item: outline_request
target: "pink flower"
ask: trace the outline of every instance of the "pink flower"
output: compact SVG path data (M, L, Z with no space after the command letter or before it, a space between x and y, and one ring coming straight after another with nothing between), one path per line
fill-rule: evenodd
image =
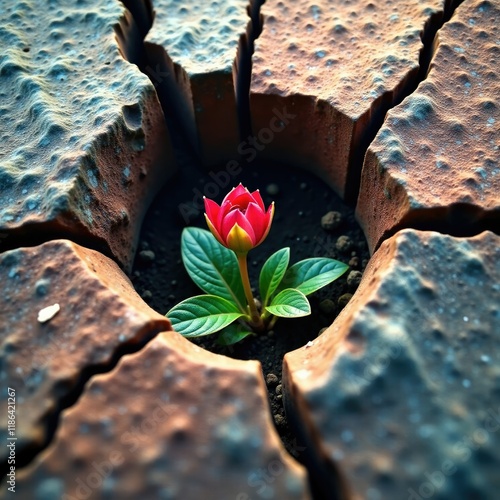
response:
M225 196L220 206L212 200L204 198L207 225L214 236L222 245L240 254L244 254L261 243L266 237L269 231L274 213L274 201L266 211L262 198L258 190L251 193L241 183Z

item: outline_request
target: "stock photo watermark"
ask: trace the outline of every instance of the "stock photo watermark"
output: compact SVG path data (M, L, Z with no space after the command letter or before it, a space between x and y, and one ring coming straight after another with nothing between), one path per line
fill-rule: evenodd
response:
M190 222L191 218L196 217L204 211L204 206L203 197L211 198L215 198L233 182L235 177L241 173L243 169L242 162L237 160L231 160L226 163L224 169L216 172L210 171L208 175L211 180L204 185L203 190L196 188L192 189L193 197L191 201L186 203L182 203L177 207L186 224ZM281 110L273 108L273 115L269 122L268 127L261 128L256 135L249 136L237 146L237 151L243 161L248 164L255 160L259 152L262 152L274 139L275 135L283 131L286 127L297 115L289 113L286 106Z

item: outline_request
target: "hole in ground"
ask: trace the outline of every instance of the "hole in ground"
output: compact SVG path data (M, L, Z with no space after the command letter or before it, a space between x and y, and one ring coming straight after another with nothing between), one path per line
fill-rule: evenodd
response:
M241 173L232 177L226 172L214 170L207 174L190 163L182 167L177 177L168 183L154 201L143 223L138 252L131 277L136 290L154 309L163 314L185 298L202 293L190 279L182 264L180 248L181 231L187 225L206 228L202 198L203 193L219 203L228 191L240 182L251 190L260 189L266 206L274 199L276 206L275 218L267 239L249 253L249 272L252 285L256 290L258 283L258 274L264 262L274 252L288 245L291 249L290 264L309 257L330 257L350 264L350 270L335 282L310 296L312 315L304 318L292 319L279 319L272 331L255 337L250 337L233 346L223 347L216 344L216 335L190 340L210 351L243 360L254 359L261 362L267 385L272 413L278 431L288 451L299 460L302 448L288 424L282 401L281 389L282 361L285 354L306 344L316 338L322 329L330 325L340 311L347 294L355 292L355 284L348 284L347 278L351 270L363 271L369 259L368 248L362 231L355 220L353 211L325 184L310 173L277 165L262 164L256 161L242 169ZM321 219L329 211L340 212L342 219L337 229L329 231L322 228ZM341 236L348 237L350 243L337 248L337 242ZM221 188L214 179L218 179Z

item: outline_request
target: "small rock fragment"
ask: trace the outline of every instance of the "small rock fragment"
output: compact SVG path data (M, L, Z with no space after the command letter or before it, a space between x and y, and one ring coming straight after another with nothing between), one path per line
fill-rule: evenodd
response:
M282 415L278 414L276 415L274 415L274 420L277 426L283 426L285 423L285 419Z
M60 310L60 305L57 303L43 309L39 311L38 316L38 318L37 318L40 323L44 323L50 321Z
M328 231L332 231L339 227L342 221L342 213L335 211L330 211L324 215L321 219L321 224L322 228Z
M355 291L358 287L361 281L363 274L362 272L353 270L355 271L350 272L347 278L347 283L350 289Z
M266 377L266 384L272 386L277 385L279 381L278 377L273 373L269 373Z
M346 252L350 250L352 248L353 244L352 240L346 235L342 235L337 239L336 244L336 249L342 252Z
M319 308L321 312L327 315L331 315L335 313L335 308L336 310L335 303L330 299L325 299L319 304Z
M344 308L353 296L351 293L346 293L342 295L341 295L338 300L338 305L340 308Z
M357 268L359 265L359 257L355 256L351 258L348 263L349 267L353 268Z
M146 264L149 263L153 262L155 259L155 254L153 251L149 250L144 250L139 253L139 258L141 262Z

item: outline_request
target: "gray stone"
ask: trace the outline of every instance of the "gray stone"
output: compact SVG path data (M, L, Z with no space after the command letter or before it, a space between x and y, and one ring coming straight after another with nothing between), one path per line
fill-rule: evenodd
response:
M76 404L64 413L56 436L47 449L27 468L18 472L16 491L20 498L36 498L39 493L48 491L47 484L69 498L78 498L86 485L94 498L103 498L104 479L113 479L106 484L106 497L126 500L165 498L165 490L170 492L167 498L186 499L206 498L240 500L254 498L272 498L294 500L310 500L305 470L285 450L275 430L269 410L267 393L259 362L234 360L204 351L173 331L157 335L141 352L124 357L113 371L93 377Z
M174 168L170 144L162 111L154 88L146 75L123 58L135 50L140 42L134 21L118 0L106 1L89 0L78 2L66 9L39 5L33 2L3 2L0 14L0 45L6 48L0 57L2 88L0 95L0 141L2 148L0 159L0 233L46 238L63 233L78 241L92 241L93 246L114 257L125 266L131 265L142 218L150 202Z
M499 489L500 446L500 237L488 232L472 238L456 238L432 232L404 230L382 244L365 270L365 277L355 295L330 327L308 348L303 348L285 355L283 381L287 403L301 416L296 420L315 444L317 455L328 460L346 483L351 498L458 498L495 498ZM324 471L323 482L329 485L328 472Z

